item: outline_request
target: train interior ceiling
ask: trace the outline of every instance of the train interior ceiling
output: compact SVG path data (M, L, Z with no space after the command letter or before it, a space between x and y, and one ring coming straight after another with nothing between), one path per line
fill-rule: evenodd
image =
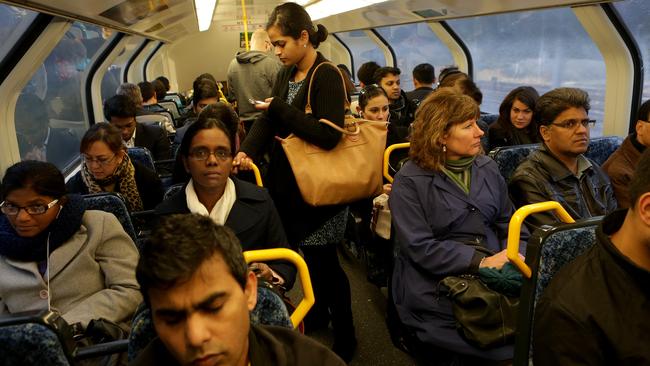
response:
M650 2L642 0L604 1L582 0L524 0L514 1L468 0L354 1L306 0L297 1L305 6L316 23L324 24L332 35L318 48L326 57L355 71L366 60L399 67L402 71L402 89L412 90L411 69L425 61L434 65L437 73L444 66L455 65L472 76L483 92L482 112L497 113L499 104L508 91L519 85L533 85L541 93L560 86L577 86L589 91L592 102L591 116L599 121L591 136L628 134L639 102L650 97L647 67L642 66L650 45L650 25L643 19L650 11ZM98 1L41 0L37 1L0 1L0 21L3 44L0 48L0 97L4 102L0 107L0 170L21 159L16 136L18 129L16 102L21 93L33 93L46 102L50 126L69 128L80 136L89 125L103 120L102 101L113 94L116 86L123 82L137 83L164 75L170 79L173 91L188 91L197 75L208 72L225 81L227 66L236 53L245 48L244 9L249 32L264 26L271 10L280 2L268 0L218 0L213 11L194 8L198 0L126 0ZM201 32L198 25L205 14L211 15L209 29Z

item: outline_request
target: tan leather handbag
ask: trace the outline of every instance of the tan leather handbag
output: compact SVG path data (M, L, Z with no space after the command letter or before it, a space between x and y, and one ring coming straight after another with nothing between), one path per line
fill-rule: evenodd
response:
M303 199L312 206L343 204L378 195L382 192L382 162L387 132L387 122L373 121L346 116L343 128L323 118L318 121L342 132L342 138L333 150L324 150L299 138L292 134L280 141L293 171ZM325 62L318 65L309 80L306 113L311 115L311 87L314 76L320 67L327 64L339 71L333 63ZM345 98L344 108L349 109L349 101ZM341 75L342 87L344 91L343 75Z

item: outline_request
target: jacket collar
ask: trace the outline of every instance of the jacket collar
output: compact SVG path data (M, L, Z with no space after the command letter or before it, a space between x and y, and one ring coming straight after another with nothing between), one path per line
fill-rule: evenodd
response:
M537 160L545 166L551 177L554 182L560 181L574 175L548 148L543 142L538 150ZM582 170L582 174L588 174L593 171L591 162L582 154L578 156L578 171Z
M442 172L432 171L421 168L412 162L408 162L400 171L401 175L413 177L418 176L428 176L433 179L433 183L436 187L474 206L474 200L470 197L477 197L487 183L488 177L481 168L489 163L491 159L483 155L477 156L472 165L470 189L469 195L465 194L460 187L450 179Z

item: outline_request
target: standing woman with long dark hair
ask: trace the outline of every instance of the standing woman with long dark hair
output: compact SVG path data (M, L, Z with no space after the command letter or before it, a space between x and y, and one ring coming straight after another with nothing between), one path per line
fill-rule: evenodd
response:
M350 290L349 281L339 262L336 246L343 239L348 207L339 205L314 207L307 204L302 198L294 174L283 150L274 137L278 136L284 138L292 133L304 140L326 150L333 149L341 139L341 133L318 121L323 118L343 127L345 111L344 104L346 96L341 86L341 75L336 67L327 65L320 67L314 76L311 88L311 114L305 113L310 78L319 64L328 61L315 49L326 39L328 32L321 24L315 27L306 11L296 3L285 3L276 7L271 14L266 28L277 55L285 67L278 74L271 98L255 107L265 111L255 122L234 161L234 165L244 169L248 167L251 157L257 161L265 152L270 151L269 169L264 181L276 205L291 246L302 250L310 271L316 302L306 320L306 329L326 327L331 319L335 338L333 350L346 361L351 360L357 343L352 318ZM321 170L327 167L313 167Z

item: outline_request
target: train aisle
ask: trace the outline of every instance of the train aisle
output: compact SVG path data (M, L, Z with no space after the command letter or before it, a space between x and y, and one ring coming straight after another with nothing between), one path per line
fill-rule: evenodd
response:
M367 365L402 365L406 366L415 365L414 361L406 354L393 346L384 319L386 297L377 287L366 280L366 272L362 263L344 250L339 252L341 263L348 276L352 292L352 307L358 342L357 351L350 365L356 366ZM333 341L331 328L307 334L331 348ZM292 299L300 298L300 286L297 280L293 290L289 294Z

